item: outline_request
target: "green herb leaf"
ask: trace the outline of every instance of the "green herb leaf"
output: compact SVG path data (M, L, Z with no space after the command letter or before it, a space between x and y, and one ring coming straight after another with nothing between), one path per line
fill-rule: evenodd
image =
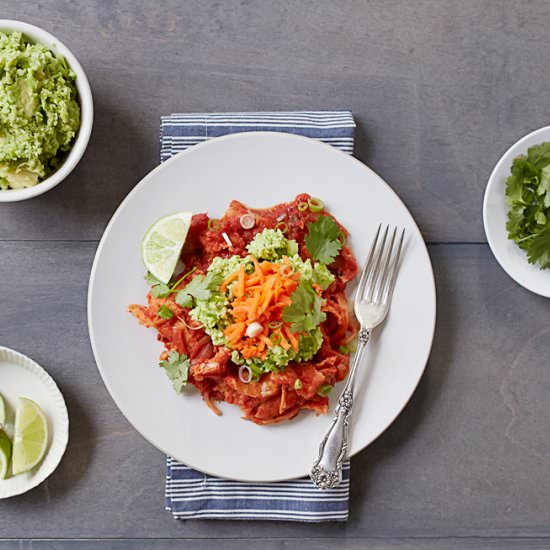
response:
M326 319L326 314L321 311L322 299L318 296L309 280L302 279L291 297L292 303L283 310L282 317L283 321L287 323L291 323L291 330L296 333L301 332L308 332L314 329Z
M550 224L545 227L545 228L534 235L533 238L528 241L526 249L528 256L528 261L531 263L537 263L542 269L550 268Z
M159 283L161 284L156 285L151 289L151 293L153 297L158 298L164 298L170 295L171 291L169 287L163 283Z
M149 272L147 272L147 273L144 277L147 283L153 285L162 283L154 276L154 275Z
M338 254L342 247L341 231L338 225L331 216L323 215L318 217L316 221L308 224L308 234L305 238L305 243L308 250L312 257L319 262L328 265L332 263Z
M174 314L170 308L165 305L162 305L159 309L157 313L159 317L163 319L168 320L174 317Z
M517 243L519 247L526 251L529 263L537 264L543 269L550 268L550 141L530 148L526 155L520 155L514 159L511 169L511 173L506 182L506 197L509 208L506 226L509 238Z
M149 284L154 285L151 290L152 296L156 298L164 298L169 296L172 292L177 292L176 287L186 278L193 273L197 269L194 267L182 276L175 282L169 286L161 282L153 275L149 272L143 277Z
M208 300L211 296L213 292L218 290L224 278L219 274L208 272L206 276L198 275L190 281L188 285L183 289L178 291L176 295L176 301L181 307L189 308L193 306L195 300Z
M183 354L179 354L175 351L171 351L168 360L164 360L160 362L159 366L165 369L166 374L171 381L174 389L177 393L181 392L183 388L187 383L190 363L188 355Z
M322 384L317 391L317 395L324 397L328 396L328 395L331 391L333 387L332 385L326 384Z

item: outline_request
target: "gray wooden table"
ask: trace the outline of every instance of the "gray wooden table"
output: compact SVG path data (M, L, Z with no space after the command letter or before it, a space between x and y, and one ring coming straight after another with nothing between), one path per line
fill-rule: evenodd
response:
M88 152L72 176L55 190L25 203L0 205L0 343L29 354L52 372L66 396L71 419L70 445L61 466L50 479L28 495L0 502L0 550L95 548L101 538L105 549L174 548L170 539L181 539L180 546L234 549L245 547L319 549L333 547L385 549L550 548L550 353L549 302L518 287L497 265L487 246L481 222L482 193L490 171L502 152L521 135L550 122L550 3L541 2L453 0L390 1L232 1L30 1L0 1L0 17L25 20L50 30L73 50L87 72L95 95L96 121ZM344 108L352 108L358 122L357 156L388 180L410 208L428 242L437 281L439 308L435 343L425 376L409 405L390 429L353 461L351 516L349 523L313 526L279 522L174 521L163 509L164 456L138 435L121 415L102 384L91 353L86 326L86 294L89 271L98 240L112 212L137 181L158 163L158 117L169 112Z

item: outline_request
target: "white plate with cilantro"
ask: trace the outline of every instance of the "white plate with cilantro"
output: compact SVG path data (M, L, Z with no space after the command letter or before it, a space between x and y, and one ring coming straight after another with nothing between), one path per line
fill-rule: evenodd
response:
M3 404L0 430L9 437L9 445L0 450L3 456L0 462L7 460L8 465L5 479L0 479L0 499L11 497L28 491L41 483L55 471L63 456L68 442L69 428L68 413L62 394L49 374L39 365L28 357L11 349L0 346L0 392ZM18 440L19 453L14 443ZM27 441L21 446L23 440Z
M359 375L351 439L351 456L367 446L391 424L410 398L421 377L430 352L435 325L436 301L432 268L424 241L410 213L392 189L377 175L354 158L316 140L282 133L259 132L238 134L214 139L186 150L156 168L133 189L119 207L107 227L98 248L91 273L88 300L88 321L92 347L101 375L115 402L134 427L157 448L190 466L216 476L247 481L271 481L296 478L307 474L329 423L341 386L331 393L329 416L303 412L292 421L264 427L242 419L239 407L219 402L222 416L215 416L192 386L185 388L181 394L176 393L158 360L162 345L127 312L128 305L141 302L149 289L141 256L141 242L153 222L176 211L204 212L218 218L234 198L257 209L292 200L300 192L321 198L329 211L351 232L349 242L360 264L364 261L379 222L404 226L408 235L391 311L384 328L374 337Z
M489 179L485 193L483 209L483 221L488 242L496 259L509 276L526 289L543 296L550 297L550 127L544 127L525 136L509 148L497 163Z

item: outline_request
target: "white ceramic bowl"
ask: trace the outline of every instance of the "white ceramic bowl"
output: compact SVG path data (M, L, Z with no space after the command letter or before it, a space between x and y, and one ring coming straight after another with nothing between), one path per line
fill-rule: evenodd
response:
M485 193L483 208L483 221L488 242L495 257L507 274L519 284L530 291L545 297L550 297L550 269L542 270L537 266L528 263L526 253L516 245L516 243L508 239L506 227L507 215L509 208L506 202L505 191L505 182L509 175L513 161L519 154L525 154L531 146L550 141L550 125L537 130L523 137L509 148L499 160L490 176Z
M93 123L93 101L89 82L79 62L69 49L53 35L38 27L30 24L14 20L0 19L0 31L18 31L24 34L33 41L43 44L55 53L64 56L69 65L76 75L76 83L81 111L81 125L75 141L61 166L50 176L33 187L0 191L0 202L12 202L24 200L37 196L53 188L69 175L78 163L84 153L90 137Z
M48 420L49 432L49 445L43 460L34 468L30 471L19 475L0 480L0 500L24 493L42 483L47 477L53 473L59 464L66 450L69 434L69 421L67 408L63 396L51 376L39 365L27 356L0 345L0 392L7 404L7 421L4 427L9 436L13 436L14 422L14 414L18 397L27 397L38 403L43 410Z

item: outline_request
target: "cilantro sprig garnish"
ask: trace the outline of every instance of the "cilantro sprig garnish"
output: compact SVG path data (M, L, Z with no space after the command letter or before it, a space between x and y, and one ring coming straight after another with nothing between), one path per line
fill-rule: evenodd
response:
M510 175L506 181L506 195L507 201L510 206L506 227L508 231L508 237L527 253L529 263L536 264L542 269L550 268L550 141L528 148L527 155L519 155L513 162Z
M177 292L175 300L182 307L189 308L193 306L195 300L208 300L212 296L212 292L216 292L223 281L223 276L220 274L208 272L206 276L198 275L193 279L189 283L185 288Z
M321 311L322 301L321 297L317 294L310 281L305 279L302 279L294 292L291 296L292 303L283 310L282 316L282 320L287 323L291 323L291 331L297 333L310 331L314 329L326 319L326 314Z
M167 285L158 280L156 277L149 272L144 276L145 281L153 286L151 293L153 297L158 298L163 298L167 297L172 293L176 292L178 285L195 271L197 267L193 267L190 271L187 272L171 285Z
M165 369L166 374L171 381L174 389L177 393L181 392L183 388L187 384L189 371L190 361L188 356L184 354L180 354L175 351L170 351L168 359L167 359L160 362L159 366Z
M308 234L305 238L305 244L313 259L323 264L328 265L332 263L342 248L342 232L337 224L332 217L325 215L321 215L313 222L308 223Z

